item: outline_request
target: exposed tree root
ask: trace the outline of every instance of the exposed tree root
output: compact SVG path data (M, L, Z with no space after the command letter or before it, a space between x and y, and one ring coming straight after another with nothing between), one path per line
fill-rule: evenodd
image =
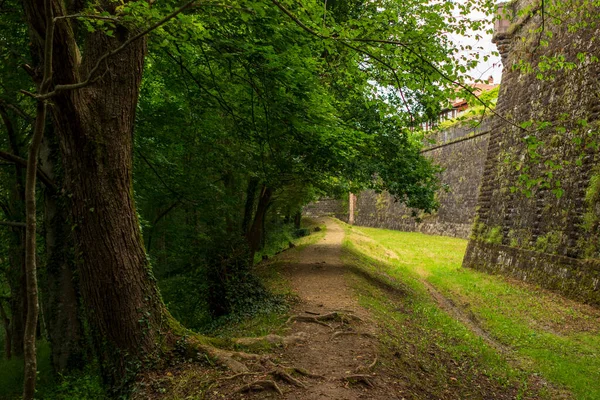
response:
M286 323L296 322L301 322L314 323L333 329L333 327L328 324L317 319L317 317L311 316L306 316L294 315L289 318Z
M259 337L238 338L233 340L234 343L242 346L249 347L262 344L275 345L286 347L294 344L303 342L308 339L308 335L304 332L299 332L295 334L288 336L283 336L271 334L265 336Z
M249 376L254 375L260 375L260 373L254 372L241 372L243 373L239 373L229 376L223 377L218 379L219 381L223 381L232 380L241 377Z
M264 358L259 355L241 352L223 350L212 346L197 344L196 349L212 358L216 363L230 370L235 373L248 373L249 371L248 367L243 363L237 360L248 361L258 361Z
M302 368L291 366L293 367L288 367L276 364L270 360L265 360L265 364L267 364L273 368L269 374L273 374L275 372L282 371L289 375L296 373L303 376L313 378L325 378L321 375L311 373L306 370Z
M304 376L311 377L317 377L322 378L322 376L310 373L303 369L294 367L290 368L281 367L273 363L269 360L268 362L276 368L266 373L257 373L265 376L270 376L274 379L260 379L245 385L236 390L234 393L241 393L250 391L267 390L271 389L282 395L283 393L275 381L276 380L288 383L301 388L306 388L305 384L291 375L292 373L296 372ZM221 380L228 380L251 375L255 375L255 373L239 373Z
M275 381L271 380L258 380L243 386L236 390L234 393L243 393L251 391L257 391L272 390L276 391L279 395L283 395L282 391L276 383Z
M329 320L334 320L342 322L358 321L362 321L362 319L354 314L336 311L337 312L334 312L318 316L317 318L322 321Z
M281 390L275 381L285 382L300 388L306 388L307 385L292 375L296 373L301 376L313 378L323 378L323 376L311 373L301 368L295 367L288 367L277 364L268 358L259 358L260 362L253 364L254 368L259 368L263 371L252 372L243 364L233 359L233 357L239 357L241 354L244 358L250 355L243 353L238 353L226 352L225 358L221 353L214 355L214 349L211 349L213 358L220 357L221 361L227 360L227 363L233 361L242 365L246 368L246 371L238 372L230 376L224 377L216 380L216 382L230 381L238 378L243 379L248 376L260 376L258 379L239 388L233 393L239 393L251 391L270 390L276 391L277 393L282 394ZM230 365L225 365L230 369L235 372ZM252 360L257 360L253 356Z
M369 387L373 388L375 386L372 380L373 378L372 376L363 374L352 374L354 375L349 375L342 378L344 380L348 382L349 383L362 383Z
M355 369L355 373L356 372L368 371L374 368L378 361L378 357L376 356L375 355L374 361L370 364L367 366L360 366Z
M243 379L248 376L260 376L260 378L237 389L234 393L241 393L251 391L272 390L281 395L283 394L276 381L281 381L302 388L307 387L304 383L293 376L294 373L311 378L324 378L319 375L313 374L301 368L278 365L265 356L237 351L224 350L204 341L199 337L194 337L186 339L184 349L189 357L207 356L217 364L230 370L233 375L217 379L214 383L232 380L239 378ZM226 343L248 346L262 343L287 345L307 340L307 333L302 332L288 337L276 335L268 335L257 338L244 338L236 339ZM323 316L327 320L337 318L333 313ZM270 376L274 379L265 379Z
M289 374L285 369L282 368L278 368L268 373L270 375L288 383L289 383L298 387L305 388L306 386L305 384L300 381Z
M342 323L349 323L354 320L357 321L362 321L359 317L353 314L337 312L332 312L327 314L321 315L310 316L300 315L294 315L289 318L286 323L290 323L296 321L301 322L314 323L325 326L332 329L331 325L328 324L323 321L338 321Z
M374 368L378 361L378 359L377 355L376 355L373 362L367 367L367 369L371 369Z
M313 312L311 311L306 310L304 311L306 314L315 315L319 315L321 314L317 312Z
M286 369L292 373L298 373L298 374L306 377L322 379L325 377L322 375L310 373L310 372L304 369L296 367L291 367Z

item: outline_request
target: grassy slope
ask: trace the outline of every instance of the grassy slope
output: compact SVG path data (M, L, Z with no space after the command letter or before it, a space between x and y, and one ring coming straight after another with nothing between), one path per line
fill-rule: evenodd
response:
M529 387L529 375L512 367L480 338L439 308L432 299L415 271L408 270L398 274L394 273L392 253L363 235L347 226L347 234L344 243L344 263L354 271L362 271L370 277L367 281L357 278L354 286L358 289L360 303L368 308L385 333L381 337L383 358L390 361L388 366L406 388L405 397L417 399L433 398L454 399L474 399L539 398ZM548 394L542 398L552 398Z
M511 347L531 372L538 373L551 383L568 388L577 399L600 399L600 316L600 311L571 301L532 286L460 267L466 247L466 240L368 228L351 228L355 233L353 243L362 242L359 250L382 258L380 264L389 276L418 289L420 279L425 279L466 312L470 312L491 335L500 342ZM492 360L491 365L501 366L498 362ZM364 240L363 234L375 241Z

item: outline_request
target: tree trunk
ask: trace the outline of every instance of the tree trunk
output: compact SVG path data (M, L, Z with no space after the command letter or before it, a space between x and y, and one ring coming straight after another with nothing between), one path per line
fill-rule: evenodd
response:
M169 207L164 210L160 211L153 221L148 231L148 235L146 247L146 252L150 254L152 246L152 240L156 229L156 225L167 215L174 209L181 204L181 200L177 200L172 203Z
M246 197L242 225L242 234L247 235L253 215L254 205L256 197L256 191L259 182L258 178L250 178L248 182L246 193Z
M22 356L24 349L23 343L25 323L27 304L25 294L24 255L24 229L20 228L13 228L13 232L9 249L9 284L11 291L10 305L11 323L12 355L17 356Z
M146 42L143 38L131 43L122 51L101 63L107 72L98 81L82 89L61 92L53 98L52 112L63 163L65 188L71 200L71 220L74 225L74 235L81 264L79 270L81 291L103 370L103 375L116 391L120 383L127 382L135 371L147 365L160 351L160 338L173 324L162 302L145 253L133 197L132 178L133 128L146 50ZM82 61L69 20L60 20L57 24L54 47L54 84L69 84L82 81L100 57L124 43L131 33L120 25L112 38L102 32L85 33L85 53ZM31 26L41 38L45 29L38 0L27 0L24 6ZM53 0L55 15L65 15L64 4L58 0ZM114 9L118 2L101 2L109 10Z
M17 356L22 356L24 349L23 342L27 303L25 288L25 277L24 273L25 263L24 254L25 230L19 227L11 229L8 256L9 265L8 274L8 283L11 293L9 305L12 320L10 325L11 335L11 354ZM12 184L10 188L10 199L7 217L13 221L25 221L24 203L25 199L24 186L24 171L22 167L15 164ZM14 125L6 112L0 112L4 124L7 132L11 153L20 158L21 155L20 137L15 129Z
M35 393L35 388L37 377L37 355L36 344L39 309L39 301L37 275L37 254L36 250L37 238L36 180L37 174L39 149L45 128L46 120L47 104L43 101L38 100L35 123L28 154L25 191L26 221L25 250L25 273L26 281L27 313L24 336L24 379L23 400L33 400ZM45 93L42 89L40 93Z
M162 324L164 309L149 267L143 245L133 197L132 182L132 147L133 125L145 51L145 41L140 41L109 61L112 79L98 83L89 88L57 97L54 117L58 128L65 172L65 184L72 197L72 215L78 247L83 260L81 267L81 287L86 305L90 311L90 322L98 342L107 344L101 350L102 360L116 367L117 378L134 365L127 366L123 355L129 354L134 362L156 354L159 329ZM97 40L90 40L86 48L98 56L117 45L97 35Z
M2 319L3 325L5 332L5 340L4 347L5 345L4 351L6 361L12 359L12 351L11 347L12 343L11 333L10 320L4 308L4 303L0 300L0 316Z
M263 185L259 199L253 222L246 236L250 249L250 261L253 262L255 252L259 250L261 244L263 229L263 222L272 197L273 190Z
M266 215L267 217L268 210L272 203L269 201L263 213L262 221L262 225L261 229L260 238L259 250L262 250L266 245L266 238L267 232L266 228L267 224L267 220Z
M300 229L301 227L301 222L302 214L300 211L294 214L294 225L295 229Z
M222 179L224 187L224 191L226 198L230 201L236 197L236 188L234 175L231 171L227 171L223 174ZM225 222L226 232L231 235L237 233L237 225L239 222L239 215L234 215L234 211L230 205L225 211ZM239 208L235 207L235 213L239 212Z
M54 371L59 374L65 373L83 368L86 358L84 335L82 323L79 313L79 295L74 274L75 270L74 254L73 249L74 245L70 230L69 219L67 212L66 200L57 193L47 193L44 198L45 216L46 273L43 287L45 295L43 305L43 309L46 319L47 331L51 347L51 359ZM40 152L41 168L52 180L57 181L54 167L57 156L51 143L52 139L47 135Z

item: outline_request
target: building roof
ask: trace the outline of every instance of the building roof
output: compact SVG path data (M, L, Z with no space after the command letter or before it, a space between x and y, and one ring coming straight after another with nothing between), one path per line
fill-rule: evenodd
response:
M472 91L477 95L480 93L493 89L499 86L499 84L494 84L493 77L490 76L486 83L472 83L468 85L475 90ZM450 101L452 108L459 108L467 104L467 100L460 98L452 99ZM460 88L455 91L460 91Z

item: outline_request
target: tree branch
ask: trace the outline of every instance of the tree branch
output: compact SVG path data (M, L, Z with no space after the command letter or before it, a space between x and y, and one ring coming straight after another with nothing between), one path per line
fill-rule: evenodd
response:
M33 121L34 117L28 114L23 110L19 107L14 105L14 104L9 103L2 99L0 99L0 107L1 107L12 110L16 114L25 120L29 122Z
M156 224L164 217L174 209L180 204L182 203L181 199L182 198L178 199L173 203L165 210L160 213L154 220L151 227L148 235L148 239L146 247L148 253L149 253L151 248L153 235L155 228Z
M396 45L405 49L431 68L445 80L461 88L474 97L485 109L509 124L516 127L521 130L527 132L531 131L511 121L498 113L476 95L473 89L462 83L455 81L449 77L433 63L405 43L398 41L380 39L358 38L342 38L323 35L310 28L301 21L291 12L286 8L277 0L272 0L272 3L297 24L300 28L313 35L322 39L337 41L344 44L348 47L351 47L346 42L350 42L379 43ZM355 51L359 51L368 55L364 50L351 46ZM389 64L382 63L386 68L390 68ZM375 60L381 63L381 59L374 57Z
M37 227L36 214L37 207L36 200L36 180L37 176L39 151L44 134L46 124L47 104L45 100L38 99L36 107L36 117L28 153L26 176L25 195L26 222L25 233L25 267L24 271L26 287L27 310L24 333L24 365L23 400L34 400L37 372L36 331L39 311L39 304L36 257L37 241L36 231ZM52 0L44 0L44 9L46 25L44 43L43 76L42 82L39 88L40 96L48 93L52 80L53 70L52 65L54 45L54 34L55 24L53 19Z
M197 0L192 0L187 3L166 16L146 29L140 32L124 42L117 48L106 53L98 59L96 63L89 73L87 77L84 81L78 83L58 85L51 91L45 94L41 93L33 96L39 100L46 100L56 95L62 91L79 89L87 86L93 83L102 76L94 77L102 64L105 60L119 53L129 46L132 43L140 39L161 26L195 4Z
M90 19L105 20L113 22L119 22L121 21L117 18L104 16L93 15L83 14L72 14L70 15L66 15L54 17L53 21L55 22L62 19L66 19L81 18Z
M180 204L181 204L181 199L178 199L156 217L153 222L153 225L155 225L171 211L177 206Z
M165 50L165 54L174 62L179 66L181 70L187 74L197 86L209 96L215 99L222 109L231 115L235 121L237 117L234 112L234 111L230 105L226 103L222 96L216 95L206 88L200 81L181 60L179 60L172 54L167 50ZM217 90L218 94L221 92Z
M12 227L25 228L26 226L26 224L22 222L6 221L0 221L0 226L7 226Z
M27 168L27 160L10 153L0 150L0 158L22 167ZM58 187L54 181L44 172L38 168L37 175L41 182L49 189L53 192L56 192L58 189Z
M194 205L197 205L197 202L189 200L184 196L172 188L168 185L160 174L148 159L144 155L141 151L137 150L137 153L144 162L151 170L154 174L159 180L166 189L174 195L180 200L184 200Z
M414 122L414 116L410 109L409 105L405 97L399 78L395 69L388 63L384 61L379 57L376 56L370 52L364 50L344 42L339 42L343 45L349 48L366 55L374 59L383 65L390 70L394 77L402 100L407 112L410 116L412 122Z
M22 64L21 67L32 79L36 84L40 84L42 82L39 82L39 77L37 73L34 68L27 64Z
M176 196L178 202L186 202L193 205L198 205L198 202L190 199L173 189L168 185L160 174L148 159L144 155L140 150L136 150L136 152L159 180L166 189L174 195ZM207 185L198 189L200 191L204 190L208 188L212 185L222 180L222 178L219 178Z
M535 47L531 53L532 53L533 56L541 46L542 37L545 31L545 0L541 0L541 6L540 11L542 20L541 23L541 30L539 34L537 39L537 43Z

